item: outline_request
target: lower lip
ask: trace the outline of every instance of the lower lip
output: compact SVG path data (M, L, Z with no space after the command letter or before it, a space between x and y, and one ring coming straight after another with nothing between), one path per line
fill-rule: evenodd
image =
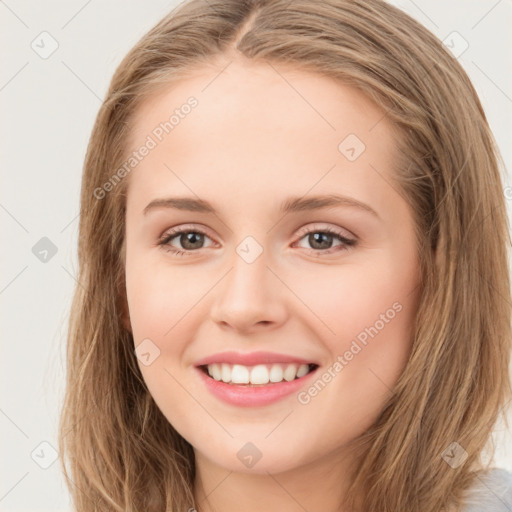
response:
M251 407L267 405L278 401L298 391L315 372L319 368L316 368L306 375L292 381L286 381L259 386L227 384L222 381L218 381L210 377L204 372L200 368L196 368L209 391L218 398L230 404L242 407Z

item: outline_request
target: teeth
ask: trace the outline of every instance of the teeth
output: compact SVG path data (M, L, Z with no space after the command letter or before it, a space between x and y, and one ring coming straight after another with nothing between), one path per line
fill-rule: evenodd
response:
M222 374L221 367L217 364L213 364L208 367L209 374L216 380L218 381L222 379Z
M305 375L309 372L309 365L303 364L304 365L300 365L297 371L297 377L299 378Z
M233 365L231 373L231 382L237 384L249 384L249 371L247 367L240 365Z
M283 379L283 370L281 366L279 365L273 365L270 371L270 381L275 383L277 382L281 382Z
M309 364L304 364L300 365L294 364L280 364L266 365L262 364L251 367L240 365L232 365L225 363L217 363L206 366L209 375L216 380L234 384L243 384L264 385L270 383L278 383L284 380L289 382L304 376L309 373Z
M221 367L221 378L223 382L227 383L231 381L231 370L230 366L226 364L222 364Z
M297 366L292 364L292 365L287 366L287 367L284 372L283 376L286 381L290 381L295 379L297 371Z
M269 371L265 365L258 365L253 367L250 373L250 380L251 384L268 384L269 380Z

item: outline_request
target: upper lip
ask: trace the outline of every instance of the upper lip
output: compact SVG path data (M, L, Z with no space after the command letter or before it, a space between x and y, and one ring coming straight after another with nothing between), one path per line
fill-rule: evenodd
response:
M286 363L309 364L315 364L312 361L285 354L266 352L260 351L258 352L242 353L232 351L228 351L211 355L196 362L196 366L203 366L217 363L238 364L245 366L252 366L260 364Z

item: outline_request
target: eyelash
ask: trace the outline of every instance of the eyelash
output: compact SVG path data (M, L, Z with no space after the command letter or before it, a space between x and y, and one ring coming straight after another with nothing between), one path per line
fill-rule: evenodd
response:
M158 243L163 249L177 256L185 256L198 250L180 250L175 248L170 245L170 242L179 235L186 233L191 233L200 234L210 238L202 229L192 229L185 227L167 232ZM313 233L319 233L333 235L343 244L340 249L333 252L346 251L357 245L357 240L346 238L339 232L332 228L326 227L328 228L318 229L314 228L305 231L301 231L298 241L299 241L307 235ZM332 248L326 250L314 249L309 250L319 254L332 254Z

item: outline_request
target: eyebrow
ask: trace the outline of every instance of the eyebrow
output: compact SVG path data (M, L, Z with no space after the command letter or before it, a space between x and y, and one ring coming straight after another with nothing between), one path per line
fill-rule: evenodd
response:
M380 217L375 210L368 205L353 198L344 196L330 194L324 195L305 197L290 197L281 203L280 212L284 214L302 211L308 211L331 207L353 207L369 213L378 218ZM144 209L142 214L147 215L152 209L167 208L204 213L218 214L215 209L208 201L187 197L170 197L152 200Z

